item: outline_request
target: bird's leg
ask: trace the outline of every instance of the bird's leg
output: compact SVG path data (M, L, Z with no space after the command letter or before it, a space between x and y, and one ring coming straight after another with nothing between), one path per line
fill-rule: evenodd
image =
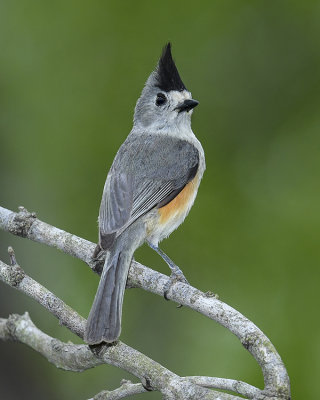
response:
M94 271L99 274L103 273L102 272L105 261L106 254L106 250L105 250L101 247L99 243L96 246L92 256L93 267L93 271Z
M182 278L182 280L186 280L181 270L165 253L158 247L150 243L149 242L149 246L159 254L167 264L171 270L172 274L173 274Z
M157 246L148 241L148 245L160 255L167 264L171 270L170 280L168 283L165 287L164 296L166 300L168 300L167 296L168 292L173 285L174 284L179 281L180 282L184 283L189 284L183 273L179 267Z

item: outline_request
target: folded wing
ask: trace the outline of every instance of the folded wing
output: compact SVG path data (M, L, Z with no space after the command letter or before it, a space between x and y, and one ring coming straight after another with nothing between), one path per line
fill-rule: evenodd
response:
M115 237L134 222L138 218L154 208L163 206L175 198L185 186L189 182L193 179L197 172L199 163L199 154L197 149L190 143L184 140L164 136L158 135L142 135L131 139L130 135L120 148L116 156L107 178L105 185L100 208L99 220L100 234L100 243L103 248L108 248L112 243Z

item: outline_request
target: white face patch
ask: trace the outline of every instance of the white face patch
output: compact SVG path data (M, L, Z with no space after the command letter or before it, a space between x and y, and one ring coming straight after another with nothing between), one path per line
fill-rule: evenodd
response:
M192 96L190 92L186 90L182 91L173 91L169 93L170 102L171 104L176 106L181 103L182 103L186 100L188 100L192 99Z

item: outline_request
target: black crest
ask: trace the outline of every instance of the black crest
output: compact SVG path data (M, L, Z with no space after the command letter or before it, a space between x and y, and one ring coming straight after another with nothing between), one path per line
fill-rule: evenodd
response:
M158 64L156 78L157 82L157 86L163 91L168 92L172 90L180 91L187 90L181 79L175 64L172 58L171 49L171 43L168 43L164 48Z

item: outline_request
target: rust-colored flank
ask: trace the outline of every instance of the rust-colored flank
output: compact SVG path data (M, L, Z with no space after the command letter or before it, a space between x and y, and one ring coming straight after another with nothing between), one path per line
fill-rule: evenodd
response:
M196 178L189 182L179 194L170 202L166 205L158 209L160 216L160 224L166 223L171 218L175 217L175 214L180 214L184 212L188 207L190 201L191 201L195 188Z

